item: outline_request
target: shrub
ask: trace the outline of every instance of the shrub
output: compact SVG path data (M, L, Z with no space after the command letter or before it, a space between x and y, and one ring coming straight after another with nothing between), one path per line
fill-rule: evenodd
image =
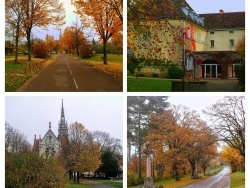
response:
M138 179L138 174L137 174L133 172L129 172L127 176L127 185L130 186L138 185L139 184Z
M159 77L159 74L157 73L152 73L152 77L157 78Z
M146 60L142 58L137 58L133 56L128 56L128 59L127 68L132 75L134 74L136 70L139 72L143 66L143 62Z
M176 66L172 66L168 68L168 73L170 78L175 79L182 79L184 77L184 73L183 69L180 68Z
M141 77L145 77L145 74L143 73L137 73L137 75L135 76Z
M236 69L236 73L240 84L242 88L240 89L243 91L245 91L245 60L242 60L240 66L239 65Z
M34 43L33 49L33 53L35 57L40 58L47 58L47 54L48 50L46 46L46 43L41 41L39 43L38 41L35 45Z
M89 59L92 55L93 57L93 52L92 54L93 49L91 44L88 44L87 42L83 44L79 47L80 55L81 57L85 59Z

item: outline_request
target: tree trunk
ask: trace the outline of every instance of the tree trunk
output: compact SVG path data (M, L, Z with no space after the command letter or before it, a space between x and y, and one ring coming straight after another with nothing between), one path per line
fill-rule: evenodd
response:
M174 176L176 181L180 181L180 176L178 172L178 168L176 164L174 164L173 167Z
M69 170L69 179L72 180L72 170Z
M190 163L191 167L191 177L193 178L195 175L195 164L194 163Z
M80 48L76 47L77 56L79 56L79 49Z
M80 176L79 178L80 174L79 172L76 172L77 182L78 184L79 182Z
M104 38L103 40L103 64L107 64L107 51L106 50L107 46L107 42Z
M28 61L31 61L31 30L32 29L28 28L26 30L26 35L28 46Z
M142 179L141 168L142 164L141 166L141 159L142 161L141 156L141 137L140 133L141 135L140 130L140 111L139 114L139 118L138 123L139 121L138 126L138 179L140 183Z
M19 26L20 28L19 23L17 23L16 33L15 40L15 58L14 63L17 64L18 62L18 47L19 33Z
M76 184L76 172L72 173L74 174L74 181Z

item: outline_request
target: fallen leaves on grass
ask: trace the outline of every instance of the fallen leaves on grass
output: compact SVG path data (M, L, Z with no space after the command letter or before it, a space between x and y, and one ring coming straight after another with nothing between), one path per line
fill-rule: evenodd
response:
M103 72L104 72L117 78L121 78L122 80L123 73L122 69L123 71L122 63L118 62L108 62L108 64L106 65L102 64L104 63L98 62L94 62L90 61L92 62L86 62L92 65L96 68L102 71Z

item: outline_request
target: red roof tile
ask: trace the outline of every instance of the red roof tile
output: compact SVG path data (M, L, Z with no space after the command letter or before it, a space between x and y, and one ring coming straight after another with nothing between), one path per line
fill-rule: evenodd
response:
M235 28L245 28L245 12L231 12L227 13L223 12L225 13L204 14L200 14L200 16L204 17L204 24L206 28L211 29L216 29Z

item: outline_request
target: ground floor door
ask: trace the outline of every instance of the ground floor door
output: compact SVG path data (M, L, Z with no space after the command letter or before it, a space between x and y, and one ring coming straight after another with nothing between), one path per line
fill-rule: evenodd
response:
M217 64L202 64L202 78L221 78L221 65Z
M241 65L239 64L232 64L232 78L237 78L238 77L236 71L236 69Z

